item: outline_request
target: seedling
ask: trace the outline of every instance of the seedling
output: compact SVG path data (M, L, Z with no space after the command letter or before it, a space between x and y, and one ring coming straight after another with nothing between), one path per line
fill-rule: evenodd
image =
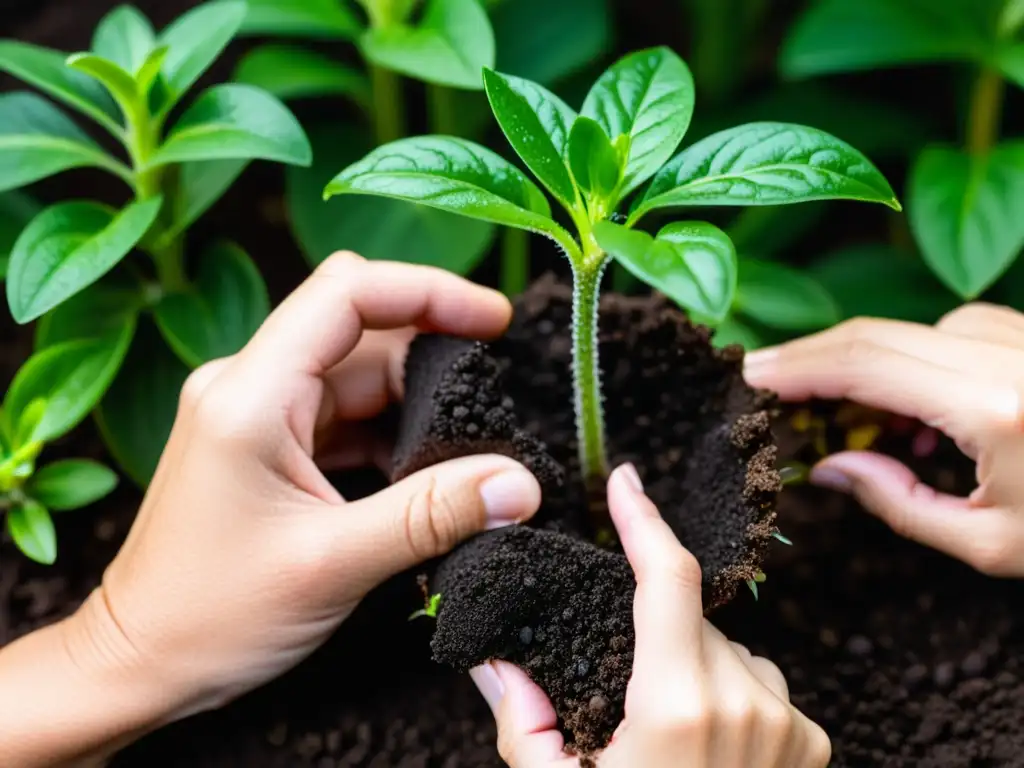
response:
M424 601L424 608L413 612L408 618L409 622L421 617L436 618L441 603L442 595L438 593L431 595L428 589L426 575L421 575L417 577L417 582L423 595Z
M325 189L325 198L340 194L367 194L399 198L542 234L556 242L571 263L574 289L573 374L580 467L589 485L601 489L608 469L598 355L597 324L600 280L610 257L641 280L671 297L697 320L713 324L728 314L737 282L736 251L729 237L719 228L702 220L668 223L654 236L635 228L651 212L689 206L774 205L826 199L847 199L881 203L899 211L894 193L879 171L860 152L825 132L791 123L753 123L717 133L673 156L688 127L694 107L694 84L686 64L667 48L656 48L627 55L598 78L578 113L537 83L484 69L484 85L495 117L518 155L567 213L576 237L554 220L548 198L517 168L483 146L448 136L408 138L380 147L339 174Z
M277 99L252 85L215 85L201 93L172 123L171 113L235 35L245 15L246 4L238 0L219 0L195 7L158 34L140 10L119 5L98 23L90 52L67 54L12 40L0 40L0 70L21 79L90 119L112 136L122 152L110 154L54 103L28 91L0 95L0 192L28 185L68 169L91 167L107 172L126 184L132 200L119 210L98 202L78 199L49 206L33 217L13 244L6 279L7 302L17 323L40 320L35 343L42 356L28 364L21 400L41 398L47 410L40 423L71 428L96 406L117 377L117 397L109 397L100 408L100 424L107 443L127 473L143 485L154 468L175 411L178 391L188 369L238 350L270 311L266 288L251 259L235 244L221 243L207 249L193 274L186 266L186 231L226 190L253 158L307 166L312 159L308 141L294 117ZM134 340L141 316L151 317L164 342L152 338Z
M758 585L764 583L768 577L762 572L758 572L753 579L746 581L748 587L751 591L756 601L759 599L759 590Z

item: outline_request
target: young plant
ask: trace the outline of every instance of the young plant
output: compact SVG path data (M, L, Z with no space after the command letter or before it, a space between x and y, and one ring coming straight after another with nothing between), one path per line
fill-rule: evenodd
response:
M50 511L72 510L93 503L111 492L117 486L117 476L109 469L94 461L81 459L62 460L37 468L37 459L47 443L62 437L85 415L75 398L68 395L77 389L51 373L56 369L74 370L82 352L82 342L69 342L35 354L17 372L0 408L0 509L5 513L7 530L13 541L26 556L40 563L52 564L57 556L56 535Z
M611 257L641 280L671 297L699 321L715 323L728 313L737 284L736 251L729 237L715 225L700 221L669 222L654 236L635 228L651 212L690 206L776 205L827 199L848 199L882 203L900 210L890 185L863 155L838 139L812 128L782 123L753 123L714 134L672 157L689 126L694 104L693 80L685 63L666 47L635 52L616 63L595 82L579 114L538 84L485 69L484 84L494 115L514 150L569 215L576 237L554 220L548 199L520 170L484 147L459 139L437 136L412 138L385 145L343 171L327 186L324 195L367 194L400 198L545 235L561 246L571 264L574 285L573 372L580 466L584 477L595 486L603 480L607 466L598 357L597 318L600 278Z
M84 199L58 203L39 211L19 234L11 249L6 278L7 301L18 324L39 320L35 344L46 362L37 362L37 376L60 397L45 396L47 407L68 410L57 418L73 426L96 406L115 380L118 393L100 405L100 425L112 452L132 478L145 484L160 452L181 382L189 368L239 350L270 310L266 288L253 262L236 244L219 243L205 251L191 273L186 264L186 232L225 191L253 158L302 165L311 163L311 147L295 118L279 100L258 88L240 84L217 85L204 90L174 120L171 113L240 29L247 5L237 0L219 0L195 7L157 35L143 13L130 6L118 6L99 22L90 51L68 55L13 40L0 40L0 69L21 79L90 119L112 136L121 151L112 155L54 103L28 91L0 95L0 192L25 186L66 170L90 166L108 172L125 184L132 199L120 209ZM143 315L155 321L162 343L152 333L136 326ZM158 376L159 386L150 386L149 376Z

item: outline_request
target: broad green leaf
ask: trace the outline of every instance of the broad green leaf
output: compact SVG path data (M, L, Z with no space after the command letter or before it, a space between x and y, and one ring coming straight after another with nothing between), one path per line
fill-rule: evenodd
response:
M317 163L309 169L288 167L286 177L286 200L293 233L311 264L315 265L340 248L352 250L370 259L395 260L441 267L461 275L469 274L485 256L494 237L496 227L489 222L463 218L456 214L422 205L382 197L350 196L327 204L323 203L323 191L334 170L357 159L373 145L368 138L351 127L324 124L309 129Z
M599 124L588 118L580 116L573 125L570 134L568 150L569 165L576 183L582 191L602 200L610 198L614 193L620 180L622 169L619 157L609 138Z
M906 252L886 244L868 244L848 247L825 256L808 266L808 274L824 286L839 305L843 319L861 316L897 319L933 325L942 315L956 307L958 302L952 293L935 278L916 254Z
M249 10L240 30L241 34L281 37L298 37L318 39L334 39L351 40L357 37L363 25L342 0L248 0Z
M999 18L998 27L998 32L1001 37L1008 38L1014 35L1021 27L1024 22L1024 0L1006 0Z
M40 319L35 328L34 347L36 352L67 341L94 340L112 334L117 335L134 326L138 315L144 308L146 299L135 277L115 271L46 314Z
M164 61L163 71L173 98L164 108L168 110L173 102L192 86L195 82L219 56L238 31L247 13L247 4L241 0L214 0L198 6L188 11L163 30L157 41L159 45L168 47L168 52Z
M369 81L366 75L353 67L337 62L329 57L297 46L271 44L258 47L245 56L239 64L234 75L235 81L258 87L283 100L317 97L338 96L349 98L361 107L368 109L371 102L371 90Z
M163 65L169 50L167 46L160 46L152 50L140 67L135 77L139 93L149 97L150 112L158 113L168 95L166 91L168 87L162 73ZM159 88L153 87L159 84Z
M165 142L151 159L151 165L197 161L236 159L262 159L308 166L312 159L309 143L296 118L278 99L255 87L238 84L228 84L213 87L202 93L185 112L171 130Z
M41 210L41 206L34 200L19 192L0 193L0 279L5 279L9 264L10 254L16 241L25 227Z
M63 342L33 354L17 373L5 397L3 410L12 417L23 412L36 398L45 398L47 405L46 413L37 426L32 439L46 442L64 435L83 420L104 395L123 361L134 332L135 323L133 317L130 322L100 338Z
M820 223L827 212L827 202L817 202L797 206L753 207L742 209L726 229L739 253L754 253L766 258L780 257L793 247Z
M29 500L7 511L7 530L16 545L29 558L42 564L51 565L55 562L57 555L56 533L52 519L47 509L37 502Z
M266 286L257 268L248 255L234 244L225 242L211 247L202 255L197 278L188 292L168 295L155 308L155 318L163 337L183 362L194 368L208 361L237 353L250 339L269 314L270 304Z
M118 481L117 475L107 467L95 461L84 459L71 459L54 462L45 466L36 471L27 486L27 490L30 496L54 511L64 511L84 507L97 501L113 491Z
M140 11L132 5L119 5L105 15L98 25L93 35L92 52L112 62L133 75L137 73L155 46L155 34L149 19Z
M785 123L752 123L715 134L687 148L659 171L638 203L632 216L633 221L653 209L687 205L751 206L789 204L816 200L845 199L882 203L898 211L902 209L886 179L861 153L833 136L813 128Z
M811 277L796 269L781 264L744 258L739 263L738 283L733 308L744 316L752 319L770 328L787 331L812 331L832 326L841 319L839 306L823 286Z
M130 172L109 156L57 107L47 100L27 91L0 95L0 191L5 191L26 185L68 169L91 166L109 169L123 175Z
M553 84L584 69L592 62L601 58L611 43L611 10L609 0L563 0L553 3L548 0L505 0L490 13L496 38L497 70L537 83Z
M11 445L14 450L27 449L31 450L31 445L39 443L34 440L34 436L47 411L47 400L41 396L30 402L17 417L17 424L13 441Z
M779 68L786 77L803 77L895 66L956 60L981 60L986 53L993 33L988 26L982 6L993 6L989 0L849 0L818 0L793 26L782 50Z
M216 203L247 167L250 161L246 159L230 159L187 162L177 168L177 181L174 187L175 196L171 203L172 207L171 224L162 232L159 244L165 244L177 237L212 206Z
M325 198L340 194L369 194L415 202L474 218L536 232L548 236L570 251L576 247L569 234L551 220L549 204L538 188L520 171L492 151L468 141L451 137L425 136L400 140L378 148L334 178L325 189Z
M104 441L118 465L129 478L144 488L152 477L174 422L181 389L190 370L167 347L155 329L148 323L141 325L122 368L97 410L96 417Z
M755 329L733 316L729 316L716 326L712 342L715 347L720 348L734 344L738 344L748 351L755 350L765 345L765 341Z
M1001 47L996 56L996 63L1000 72L1011 82L1020 87L1024 88L1024 43L1014 42Z
M726 234L713 225L705 222L682 222L666 225L654 239L648 234L608 222L599 222L594 228L594 235L602 249L637 277L704 320L720 321L727 316L736 290L737 280L737 259L734 246Z
M0 69L38 88L91 118L116 135L120 135L122 130L116 105L102 86L91 78L66 67L66 55L54 50L12 40L0 40Z
M1024 195L1024 141L1011 141L998 146L985 156L973 156L957 148L931 147L920 155L912 168L908 184L908 207L911 227L926 262L944 283L963 298L971 300L992 284L1010 265L1024 247L1024 220L1019 211L1020 201Z
M508 141L534 174L563 205L570 209L575 206L578 196L567 164L569 136L577 114L556 96L537 84L485 69L484 82L491 108Z
M693 112L695 96L692 75L684 62L667 47L659 47L633 53L618 61L597 80L584 102L581 114L597 121L613 141L622 134L630 137L628 158L624 174L623 197L651 177L673 154L687 131Z
M368 60L377 65L421 80L451 87L478 90L482 88L482 69L493 68L495 61L494 35L488 16L478 0L428 0L422 21L415 27L402 24L371 29L362 36L361 48Z
M133 76L116 64L97 55L86 53L77 53L68 57L66 65L70 68L91 77L103 85L119 105L125 114L131 114L138 97L137 92L137 86Z
M130 204L118 213L98 204L89 202L60 203L44 210L24 230L15 245L11 257L6 287L8 302L15 320L23 324L35 319L102 277L133 249L154 222L163 200L159 197Z

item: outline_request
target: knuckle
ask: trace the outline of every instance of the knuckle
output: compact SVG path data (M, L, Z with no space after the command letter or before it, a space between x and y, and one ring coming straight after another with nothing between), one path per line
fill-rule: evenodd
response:
M831 761L832 751L830 738L822 728L813 722L809 722L809 726L811 730L808 738L809 750L809 759L811 768L826 768Z
M344 274L350 271L354 264L366 261L363 257L353 251L347 250L341 250L333 253L318 266L316 272L322 275L327 275L332 276Z
M1007 535L1003 532L992 532L978 536L973 542L968 552L967 562L977 570L987 575L998 576L1010 571L1015 560L1019 560L1021 556L1018 542L1015 537Z
M420 486L413 491L405 502L405 507L401 516L404 528L404 534L410 551L419 559L426 560L451 549L460 538L459 531L458 518L450 500L440 487L435 476L429 475Z
M662 698L656 706L646 711L643 720L644 728L650 732L671 739L696 739L710 733L714 719L713 708L706 692L700 689L694 690L676 692L667 704Z
M509 728L503 727L499 721L498 725L497 748L499 755L504 762L513 768L518 768L518 763L516 758L517 748L517 741L514 735Z
M990 304L983 302L971 302L944 314L936 324L938 329L947 331L960 328L972 327L981 322L991 321L998 312L997 308Z
M678 547L676 552L672 556L667 564L668 576L682 588L688 591L701 589L703 576L701 567L696 557L682 547Z
M767 699L760 708L759 717L764 729L771 737L773 741L784 743L788 741L793 725L793 711L790 707L773 696Z
M179 400L179 408L188 411L194 411L198 406L204 394L209 388L217 374L226 362L225 358L205 363L191 372L186 379L182 387Z
M860 370L867 364L877 358L882 349L873 338L862 335L853 335L843 341L839 348L836 362L838 366L846 370L856 372Z
M757 710L753 698L742 689L738 690L719 702L716 711L716 719L721 726L731 729L736 729L746 733L752 730L757 720Z

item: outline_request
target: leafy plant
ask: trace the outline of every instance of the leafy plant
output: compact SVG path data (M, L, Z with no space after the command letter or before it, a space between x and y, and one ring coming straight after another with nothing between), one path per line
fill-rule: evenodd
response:
M941 63L965 64L977 70L967 104L963 142L959 146L936 144L925 147L915 158L907 186L907 207L912 234L927 266L945 285L962 299L973 299L985 291L1005 273L1024 247L1024 222L1015 214L1017 201L1024 190L1024 141L999 139L1005 80L1024 87L1024 43L1021 39L1024 5L1020 0L948 0L938 4L925 0L818 0L794 26L784 48L780 65L785 76L799 78L888 67ZM906 282L905 293L914 291L914 283Z
M204 251L193 274L186 265L186 235L190 226L217 201L252 159L303 165L311 163L310 145L296 119L278 99L257 87L238 84L216 85L203 91L172 120L172 115L187 93L237 33L247 12L244 1L218 0L195 7L158 34L140 10L120 5L104 17L94 32L91 51L68 55L13 40L0 40L0 67L100 125L123 150L113 155L52 102L28 91L0 95L0 193L70 169L90 166L112 174L126 184L132 199L120 209L81 198L52 205L35 214L12 243L6 273L6 295L12 314L19 324L37 320L36 353L12 385L6 405L16 417L38 396L43 404L36 441L50 440L79 423L101 400L113 383L122 397L102 399L100 411L103 433L115 457L133 457L121 463L132 478L144 485L154 467L168 430L150 428L145 445L132 445L124 413L142 413L140 426L176 403L177 389L134 385L145 373L128 350L145 342L135 334L142 316L154 321L162 342L145 333L146 343L166 344L173 352L168 380L180 382L189 367L239 350L270 310L266 287L250 258L236 245L222 242Z
M473 137L485 124L477 117L487 109L473 93L481 91L480 68L494 68L496 59L550 81L566 76L600 53L608 36L607 0L568 0L553 8L539 0L424 0L251 0L243 31L248 34L351 44L365 63L357 67L295 43L268 42L253 49L239 64L234 78L266 89L283 99L331 97L348 99L373 130L375 144L385 143L405 136L407 121L403 76L427 83L427 116L434 131L455 136ZM466 222L442 210L385 199L370 199L336 210L314 204L328 179L318 168L289 172L288 200L294 232L308 259L315 264L339 247L353 248L370 258L402 259L439 266L465 275L479 264L493 242L496 227L485 221ZM330 158L333 167L354 161L372 146L366 133L354 127L339 143L336 125L322 130L314 126L310 129L319 158ZM511 295L523 290L528 277L527 241L520 234L507 234L502 245L502 288ZM574 45L563 44L568 35L574 35Z
M607 469L596 335L599 285L610 258L640 279L671 297L700 321L715 323L727 316L737 290L737 250L724 230L704 221L681 221L665 224L655 236L635 228L642 218L653 212L684 207L775 205L830 199L873 201L901 210L891 187L860 152L822 131L794 124L753 123L714 134L674 155L690 124L694 102L694 85L687 65L666 47L633 52L613 65L592 87L579 114L540 84L485 69L484 84L495 117L516 153L569 216L576 237L554 220L549 200L523 172L483 146L451 137L431 136L406 139L379 147L335 177L323 195L358 194L399 198L547 236L567 254L574 278L573 361L580 466L589 481L602 481Z

